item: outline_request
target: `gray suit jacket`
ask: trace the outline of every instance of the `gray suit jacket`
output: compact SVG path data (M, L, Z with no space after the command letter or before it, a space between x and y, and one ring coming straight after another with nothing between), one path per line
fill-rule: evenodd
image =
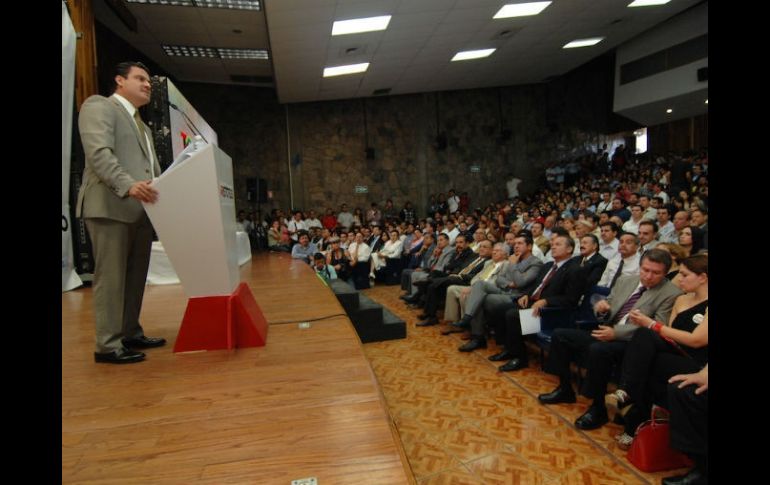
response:
M439 257L434 270L438 270L443 271L446 266L451 260L455 252L455 248L451 246L446 246Z
M631 309L636 309L660 322L667 323L676 298L684 293L668 280L664 278L662 282L656 286L645 291ZM608 298L610 306L609 318L612 320L635 290L640 282L638 275L628 275L619 277ZM628 341L639 327L629 322L628 324L614 326L616 340Z
M498 274L495 283L498 288L504 289L506 293L513 293L522 295L528 292L535 281L543 265L542 261L531 254L526 260L513 264L506 260L506 265ZM512 289L507 287L512 281L517 287Z
M151 179L149 154L147 150L147 143L142 139L134 120L114 96L107 98L96 95L88 98L81 107L78 121L86 160L83 181L79 193L76 208L76 216L84 218L105 218L129 223L138 221L145 213L141 202L128 196L129 187L137 181ZM161 172L152 142L151 146L156 174ZM150 129L145 124L145 130L150 134Z

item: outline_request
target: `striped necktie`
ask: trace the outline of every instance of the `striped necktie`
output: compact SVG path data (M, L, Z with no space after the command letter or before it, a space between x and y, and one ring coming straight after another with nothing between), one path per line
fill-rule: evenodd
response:
M552 267L548 274L544 278L542 282L539 286L536 291L532 296L532 301L536 301L539 299L542 292L553 276L558 270L558 265L554 262Z
M618 312L612 320L612 323L616 323L623 319L630 311L640 298L647 288L642 286L631 295Z

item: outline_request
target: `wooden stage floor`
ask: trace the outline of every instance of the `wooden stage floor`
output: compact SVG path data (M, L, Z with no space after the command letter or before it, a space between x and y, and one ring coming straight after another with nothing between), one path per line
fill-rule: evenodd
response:
M400 442L392 427L380 389L353 327L333 294L318 280L309 267L282 254L255 254L252 262L241 268L241 280L247 282L270 324L266 347L221 351L174 354L172 350L187 301L181 285L147 286L141 320L148 336L165 337L169 342L165 347L147 350L147 361L129 365L94 364L93 357L93 321L91 288L83 288L62 294L62 483L203 483L288 484L294 479L316 477L319 484L389 484L414 483ZM297 322L318 319L307 329L298 328Z

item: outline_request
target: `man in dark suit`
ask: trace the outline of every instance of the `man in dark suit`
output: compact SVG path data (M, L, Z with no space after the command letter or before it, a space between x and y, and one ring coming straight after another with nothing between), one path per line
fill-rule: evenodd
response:
M500 371L513 371L527 367L528 361L525 350L518 309L532 308L534 317L538 316L542 307L552 307L567 308L576 307L583 290L583 268L579 266L580 258L570 258L574 250L574 240L567 236L558 235L551 241L551 251L554 261L543 266L536 280L535 287L528 293L519 298L515 307L507 309L503 316L498 315L494 320L498 322L496 341L503 344L505 349L500 353L489 357L493 361L510 360L499 368Z
M559 377L560 383L554 391L537 396L542 404L575 403L576 398L570 383L570 361L581 362L587 356L587 376L582 394L594 400L588 410L576 420L575 427L586 430L599 428L609 420L604 400L613 364L620 364L628 341L639 326L626 323L630 312L636 309L658 321L667 322L675 300L682 292L666 278L671 262L671 257L665 250L651 249L642 256L639 276L631 275L619 277L607 300L602 300L593 305L599 321L605 321L608 325L601 325L590 333L584 330L562 328L554 331L545 371Z
M150 87L149 70L139 62L123 62L116 67L114 94L108 98L96 95L88 98L80 108L79 129L85 154L85 169L76 207L76 215L84 219L91 239L95 262L93 290L96 342L95 361L107 363L132 363L144 360L145 354L134 349L163 346L166 339L145 337L139 318L150 257L153 229L141 203L154 203L159 193L151 185L152 179L160 174L160 167L149 135L150 131L138 115L138 108L150 102Z
M608 260L598 253L599 247L599 239L593 234L586 234L580 240L580 255L576 257L579 265L582 269L585 280L584 281L583 292L585 292L598 283L606 267Z

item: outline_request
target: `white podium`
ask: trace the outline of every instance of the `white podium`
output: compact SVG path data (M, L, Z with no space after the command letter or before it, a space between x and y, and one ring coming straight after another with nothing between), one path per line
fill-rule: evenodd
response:
M153 181L152 185L159 192L158 201L143 205L182 284L189 301L173 351L206 350L265 345L267 324L247 285L239 282L238 255L236 243L236 227L232 164L231 158L216 146L206 145L195 150L191 145L166 171Z

